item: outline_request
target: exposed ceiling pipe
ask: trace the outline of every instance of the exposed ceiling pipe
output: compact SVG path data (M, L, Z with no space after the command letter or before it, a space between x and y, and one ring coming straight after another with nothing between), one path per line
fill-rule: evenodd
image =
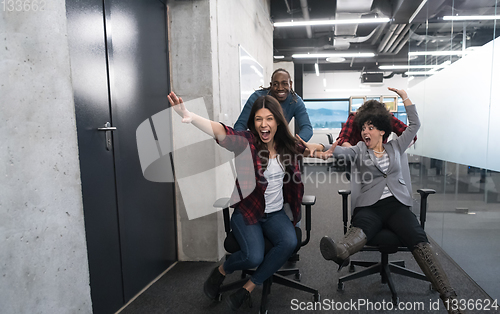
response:
M414 33L411 35L411 39L414 40L419 41L419 44L425 41L438 42L448 42L460 33L454 33L452 34L452 38L450 38L450 35L419 35Z
M387 27L388 23L383 23L385 24L380 24L377 28L377 30L372 40L371 45L375 45L377 43L386 27Z
M306 0L300 0L301 8L304 20L305 21L311 20L310 19L309 12L308 1ZM312 29L310 25L307 25L306 28L307 36L308 38L312 38Z
M408 41L411 37L413 33L420 25L421 24L415 24L411 26L410 29L406 35L403 39L395 49L392 53L394 54L398 54L403 47Z
M405 27L405 24L400 24L396 29L395 31L384 48L382 52L383 53L387 53L388 51L400 35L402 31Z
M284 0L285 3L287 8L287 13L290 14L291 14L291 10L289 4L288 5L288 0Z
M399 24L392 24L389 29L388 31L382 40L377 49L377 53L378 51L379 53L383 50L390 39L392 35L395 31L398 25Z
M410 23L409 25L408 23L405 28L401 32L397 39L391 46L387 51L388 53L392 53L395 49L405 37L409 31L411 27Z
M410 30L399 44L391 53L396 54L400 53L399 52L408 41L410 39L411 33L414 31Z

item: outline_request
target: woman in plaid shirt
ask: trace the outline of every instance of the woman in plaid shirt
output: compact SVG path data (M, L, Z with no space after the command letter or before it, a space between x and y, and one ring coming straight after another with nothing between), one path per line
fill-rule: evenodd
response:
M301 181L298 159L301 155L317 149L318 144L303 144L291 135L280 104L274 97L267 95L259 97L253 104L247 124L249 131L236 131L230 127L201 117L188 111L180 98L172 92L168 97L170 103L182 118L182 122L194 124L197 128L214 137L220 145L235 153L238 178L231 199L231 203L235 209L231 219L231 227L241 250L233 254L222 264L213 270L204 285L204 292L210 299L215 299L225 276L237 270L257 268L256 272L245 285L226 299L233 310L239 308L245 300L249 299L250 294L256 285L260 285L283 265L297 247L297 239L294 226L300 219L300 212L304 187ZM270 240L274 246L268 253L264 254L264 236ZM285 203L289 203L293 216L292 223L282 208Z

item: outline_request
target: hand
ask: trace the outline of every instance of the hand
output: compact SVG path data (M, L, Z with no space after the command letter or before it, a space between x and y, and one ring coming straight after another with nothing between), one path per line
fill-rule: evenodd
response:
M170 103L173 108L182 118L182 122L185 123L191 123L193 119L193 117L191 113L187 110L183 102L182 98L176 96L175 92L171 92L167 97Z
M321 159L326 160L329 158L333 157L333 152L336 146L338 141L337 141L333 143L332 147L327 150L328 151L322 152L317 152L314 157Z
M308 155L306 154L309 153L309 157L315 157L314 154L315 152L320 151L320 153L323 149L324 148L323 145L319 144L311 143L306 143L297 133L296 137L302 145L306 147L306 152L305 150L304 155Z
M406 91L401 89L402 90L395 89L397 88L388 87L388 89L398 94L398 96L402 98L404 100L408 98Z
M328 150L324 152L322 152L322 155L318 158L321 158L325 160L333 156L333 152L335 149L338 143L338 140L336 140Z

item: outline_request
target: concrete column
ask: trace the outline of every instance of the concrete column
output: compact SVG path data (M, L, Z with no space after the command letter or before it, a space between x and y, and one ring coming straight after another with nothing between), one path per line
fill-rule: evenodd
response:
M186 101L203 97L209 118L232 126L240 114L239 44L246 49L264 68L264 81L267 82L272 72L272 25L269 19L270 0L249 1L239 0L229 1L208 0L204 1L173 1L169 2L171 73L171 88ZM187 214L185 204L186 193L177 188L179 260L195 260L218 261L225 252L223 248L224 230L221 212L192 219ZM199 179L193 188L199 191L197 199L194 200L200 210L213 211L212 202L207 200L207 195L231 196L219 187L233 187L235 179L225 175L207 176ZM217 149L206 148L202 151L193 150L188 158L201 158L200 162L218 165L223 158ZM191 138L198 138L200 131L193 127L186 131ZM175 142L176 135L181 131L174 124L174 150L184 144Z
M0 50L0 142L0 243L0 301L2 313L92 313L91 305L78 153L73 96L72 91L66 25L65 0L46 1L26 2L20 8L16 5L13 9L6 3L6 10L0 10L1 45Z

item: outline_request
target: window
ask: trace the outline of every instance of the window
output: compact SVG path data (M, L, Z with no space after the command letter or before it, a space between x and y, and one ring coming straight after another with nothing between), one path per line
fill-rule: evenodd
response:
M352 96L354 97L350 97L349 102L350 102L349 109L350 107L350 112L356 112L358 108L362 106L366 100L366 97L356 97Z
M397 110L398 111L393 113L395 117L407 125L408 125L406 110L405 111L404 105L401 98L399 97L398 96Z
M321 99L319 100L304 100L305 106L311 122L313 129L324 129L341 128L341 124L347 120L349 112L349 99Z

